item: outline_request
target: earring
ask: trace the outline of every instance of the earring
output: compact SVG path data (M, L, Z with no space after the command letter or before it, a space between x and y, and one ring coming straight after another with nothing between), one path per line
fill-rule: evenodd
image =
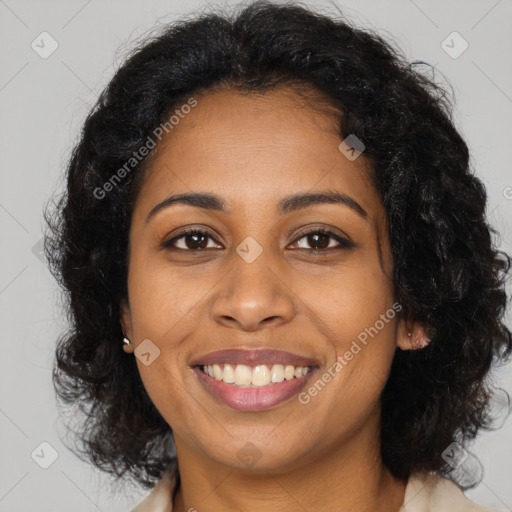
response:
M134 350L133 346L129 340L125 337L123 339L123 349L125 352L126 353L133 353Z
M431 341L423 327L416 329L413 337L412 335L411 342L412 348L416 350L425 348ZM412 333L408 333L409 338Z

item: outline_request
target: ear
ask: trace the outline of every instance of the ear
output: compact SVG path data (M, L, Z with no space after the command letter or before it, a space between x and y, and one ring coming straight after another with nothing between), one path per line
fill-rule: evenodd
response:
M424 348L431 342L424 326L418 322L405 319L406 318L401 318L398 328L397 337L397 346L403 350L418 350Z
M122 299L120 306L120 316L119 320L124 334L130 341L132 338L132 323L130 310L127 299Z

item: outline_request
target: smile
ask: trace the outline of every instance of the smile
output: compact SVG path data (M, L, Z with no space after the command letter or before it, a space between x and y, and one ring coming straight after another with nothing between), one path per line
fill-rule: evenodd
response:
M188 363L205 391L218 403L240 411L261 411L275 407L289 400L300 392L320 367L321 363L317 359L279 350L265 348L261 349L244 349L239 348L222 350L201 355Z

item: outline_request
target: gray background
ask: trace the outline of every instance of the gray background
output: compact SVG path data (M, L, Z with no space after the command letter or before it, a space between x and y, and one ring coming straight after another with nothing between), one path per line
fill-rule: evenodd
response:
M2 338L0 402L1 453L0 512L55 511L127 511L146 494L135 488L126 489L124 498L109 491L109 479L72 455L59 439L64 429L57 413L50 376L55 342L66 321L59 307L59 292L37 251L42 234L42 207L54 190L62 186L61 175L86 113L136 39L154 27L208 5L204 2L166 1L45 1L0 0L1 65L0 70L1 148L0 222L2 238L0 274L0 307ZM410 60L422 59L436 66L455 88L456 122L471 149L474 168L486 184L489 195L488 217L500 233L498 244L512 254L512 193L511 152L512 74L510 69L512 4L511 0L435 1L416 0L309 2L311 6L322 6L325 12L336 13L335 4L357 24L378 29L383 36L393 38ZM482 482L466 495L483 505L512 512L512 423L509 416L501 430L482 433L470 449L486 468ZM447 54L440 44L455 30L469 43L469 48L456 59ZM30 45L45 30L59 43L56 51L44 60ZM494 379L512 394L511 366L496 370ZM51 462L51 450L39 443L49 442L58 457L46 470L37 465ZM461 41L448 42L457 51Z

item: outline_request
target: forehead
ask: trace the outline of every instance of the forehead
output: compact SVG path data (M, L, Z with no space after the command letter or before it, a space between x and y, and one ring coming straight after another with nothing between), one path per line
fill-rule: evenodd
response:
M223 197L230 210L253 209L260 212L267 206L275 206L282 197L293 193L328 189L335 190L354 197L375 221L383 214L382 206L369 177L370 164L362 155L352 162L338 149L342 139L339 133L341 114L318 94L298 94L294 90L282 88L261 94L246 94L231 90L216 90L194 95L197 104L185 114L181 112L178 123L162 138L153 156L138 199L138 207L147 210L171 193L185 193L193 191L211 192Z

